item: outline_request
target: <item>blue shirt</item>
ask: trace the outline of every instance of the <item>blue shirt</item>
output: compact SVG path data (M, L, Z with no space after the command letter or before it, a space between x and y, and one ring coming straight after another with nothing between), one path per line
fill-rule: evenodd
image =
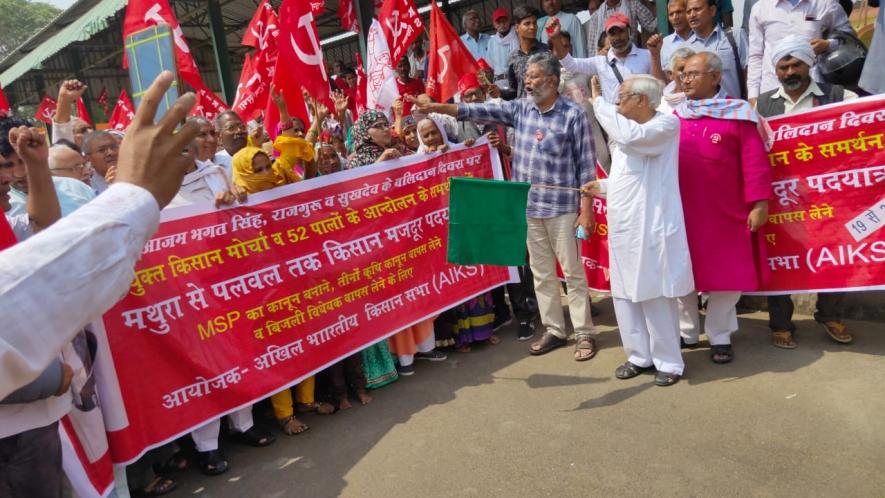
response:
M580 200L578 191L541 188L535 185L547 185L576 188L595 178L595 152L590 129L584 109L577 104L560 96L550 109L542 113L534 103L527 99L520 99L494 104L458 104L458 120L469 119L480 124L498 124L514 128L512 181L532 183L529 193L526 214L530 218L549 218L577 212Z
M661 61L662 69L667 70L669 66L669 62L672 55L679 47L683 43L687 42L687 38L683 38L677 33L675 32L663 38L661 50ZM691 36L691 31L689 31L689 39Z
M460 37L474 58L477 62L480 58L485 58L487 53L488 46L490 38L488 34L480 33L477 40L471 37L468 33L465 33Z
M747 64L748 43L746 33L742 31L732 32L734 37L738 55L737 59L730 43L722 27L717 25L707 38L703 39L693 32L689 37L686 43L697 52L707 51L717 54L722 61L723 65L720 84L727 96L734 98L741 98L741 71ZM736 63L740 60L740 66Z

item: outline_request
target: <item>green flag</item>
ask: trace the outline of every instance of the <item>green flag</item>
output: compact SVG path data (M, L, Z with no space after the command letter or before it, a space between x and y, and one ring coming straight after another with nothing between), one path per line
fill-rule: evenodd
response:
M469 265L484 264L510 266L524 265L526 261L526 245L527 225L525 212L530 184L513 182L462 177L451 177L450 193L448 248L448 263Z

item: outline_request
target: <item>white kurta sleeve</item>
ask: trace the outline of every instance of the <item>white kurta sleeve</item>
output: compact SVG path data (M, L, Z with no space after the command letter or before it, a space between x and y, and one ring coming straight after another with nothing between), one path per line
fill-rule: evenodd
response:
M565 55L567 56L560 61L563 69L575 74L597 75L597 66L594 61L594 57L586 58L575 58L570 55Z
M0 331L0 398L35 379L86 324L97 319L120 299L129 287L134 275L133 268L147 240L156 229L159 221L159 207L153 196L143 188L124 183L113 185L99 197L31 238L0 253L0 301L6 311Z
M52 123L52 143L54 144L63 139L74 142L73 125L72 119L65 123L58 123L53 120Z
M660 115L647 123L641 124L626 118L617 112L616 106L607 102L601 97L594 100L594 110L597 119L611 140L619 144L625 152L632 152L644 155L657 155L662 153L672 145L673 140L678 140L679 130L679 119L672 115Z

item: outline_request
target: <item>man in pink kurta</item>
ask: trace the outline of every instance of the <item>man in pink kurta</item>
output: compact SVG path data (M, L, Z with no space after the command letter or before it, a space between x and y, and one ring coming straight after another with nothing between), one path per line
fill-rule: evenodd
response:
M679 179L691 260L697 291L709 293L705 328L716 363L726 363L733 358L730 335L737 330L736 305L742 291L758 290L765 275L766 267L760 264L760 251L764 250L761 235L757 231L767 220L767 201L770 195L771 183L770 167L764 143L757 129L758 117L746 101L722 98L719 87L721 61L715 54L703 52L687 60L682 76L687 101L675 110L681 121ZM681 299L681 333L686 347L698 344L699 326L696 292Z

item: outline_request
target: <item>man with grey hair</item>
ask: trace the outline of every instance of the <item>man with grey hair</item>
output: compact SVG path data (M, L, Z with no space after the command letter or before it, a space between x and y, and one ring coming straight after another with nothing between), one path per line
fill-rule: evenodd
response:
M747 101L726 97L720 86L723 62L713 52L701 52L688 59L680 77L687 99L675 109L680 121L679 189L681 194L693 274L697 290L709 295L704 329L712 349L711 359L715 363L729 363L734 357L730 337L737 329L736 305L742 292L758 290L768 268L755 255L764 250L765 238L758 232L768 220L768 200L771 194L771 170L765 146L757 128L762 121ZM697 293L692 292L680 299L680 328L686 347L695 348L699 344L700 324Z
M94 170L90 184L94 191L99 194L105 191L108 187L108 183L105 178L108 172L112 167L116 167L120 145L116 138L107 131L96 131L89 134L84 137L82 149L84 154L93 170Z
M602 98L597 78L593 79L591 98L597 118L612 142L612 167L608 178L590 182L582 188L585 195L604 195L607 199L607 211L612 297L620 334L628 360L614 372L618 379L629 379L647 370L657 369L656 386L674 385L681 378L684 368L679 339L678 298L692 291L694 286L678 182L679 133L680 121L675 115L656 112L662 97L662 83L649 75L629 76L620 87L617 103L613 105Z
M664 88L661 102L658 108L659 111L667 114L672 113L673 109L685 100L685 94L682 88L681 79L681 75L687 59L697 54L689 45L684 45L675 49L669 58L666 72L669 82Z
M541 355L567 344L567 334L560 299L560 285L556 273L557 259L565 275L568 289L568 305L576 339L575 361L590 360L598 352L595 340L596 331L591 320L588 287L578 248L575 228L589 236L596 227L591 198L579 196L578 188L594 178L595 153L589 126L584 109L559 95L560 62L551 53L537 53L528 59L524 82L526 98L498 103L466 104L435 104L426 99L415 99L417 109L424 113L437 112L482 124L496 124L514 128L512 181L531 183L526 212L528 226L527 245L542 325L547 329L540 341L531 344L530 354Z
M465 32L461 38L475 60L478 60L486 57L490 36L480 32L481 22L479 14L475 9L468 9L462 16L462 27Z

